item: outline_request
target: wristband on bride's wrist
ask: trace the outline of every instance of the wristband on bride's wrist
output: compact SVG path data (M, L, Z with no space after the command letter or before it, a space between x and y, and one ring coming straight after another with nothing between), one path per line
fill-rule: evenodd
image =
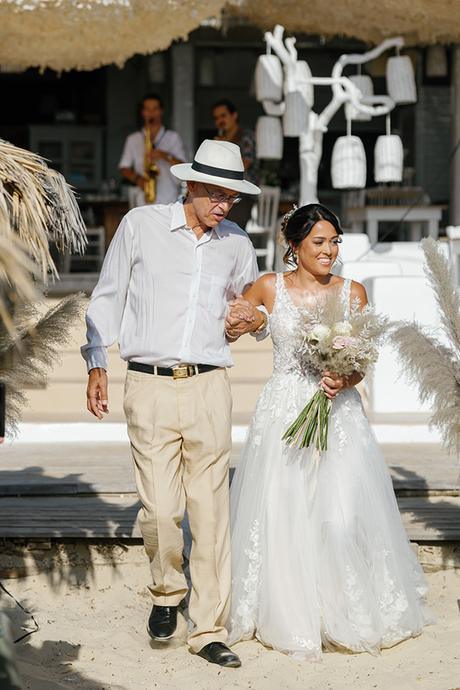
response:
M268 320L267 316L265 312L259 311L262 317L262 323L253 331L251 332L254 334L258 334L265 330L267 326Z
M238 338L240 336L233 336L228 333L227 329L224 329L224 331L226 338L229 342L235 342Z

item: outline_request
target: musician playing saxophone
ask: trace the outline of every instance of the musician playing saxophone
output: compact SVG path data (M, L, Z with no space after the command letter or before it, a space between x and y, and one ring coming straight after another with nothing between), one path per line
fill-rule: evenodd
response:
M130 190L130 207L145 205L146 203L165 204L171 203L177 199L179 192L177 181L170 173L170 167L175 164L183 162L186 157L182 141L178 133L163 126L163 103L161 97L156 94L148 94L142 99L140 111L143 124L143 128L129 135L126 140L122 156L119 163L119 168L123 178L131 182L133 186ZM159 169L155 177L155 193L153 201L146 201L145 190L148 183L146 169L148 162ZM147 140L149 136L151 145L147 162L146 157Z

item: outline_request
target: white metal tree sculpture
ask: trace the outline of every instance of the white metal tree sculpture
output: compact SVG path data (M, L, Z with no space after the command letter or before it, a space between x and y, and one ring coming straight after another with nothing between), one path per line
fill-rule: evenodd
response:
M283 136L299 136L300 182L299 202L303 204L317 201L318 171L323 149L323 137L333 117L341 107L345 106L348 125L347 150L336 151L336 164L346 171L362 156L365 170L365 156L362 144L357 137L351 137L351 120L356 119L370 119L377 116L388 115L398 103L407 103L416 101L414 76L410 59L406 56L391 57L388 62L387 73L389 95L364 95L357 85L360 78L347 77L342 74L347 65L360 66L375 59L388 50L394 48L398 51L404 44L404 39L400 37L388 39L375 48L363 54L346 54L341 56L334 66L330 77L314 77L306 61L299 61L294 37L284 38L284 28L278 24L272 32L266 32L267 55L260 56L256 72L256 95L263 105L266 116L262 116L257 123L258 158L281 158L282 153L280 116L283 118ZM384 181L399 181L394 178L402 174L402 147L399 138L390 134L389 120L387 120L386 142L380 142L379 156L384 159L390 147L391 154L399 157L396 168ZM332 90L332 99L320 114L313 111L314 97L314 86L329 86ZM365 187L365 178L351 184L338 181L334 186L338 188Z

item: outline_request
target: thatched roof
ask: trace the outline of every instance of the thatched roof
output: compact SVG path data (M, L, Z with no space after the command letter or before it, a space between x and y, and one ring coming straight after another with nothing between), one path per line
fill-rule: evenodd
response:
M323 0L270 0L263 2L259 0L244 0L241 6L230 10L246 17L253 23L264 29L272 29L275 24L282 24L288 32L294 33L298 32L328 36L345 36L360 39L367 43L378 43L382 40L391 36L403 36L409 45L460 42L460 0L334 0L330 2Z
M135 53L150 53L167 48L176 39L184 38L207 18L219 17L223 8L231 15L236 14L265 29L270 29L279 22L289 31L323 35L355 37L369 43L377 43L385 37L402 34L408 44L460 42L460 0L336 0L330 3L323 0L167 0L26 0L0 0L0 65L21 68L32 66L50 67L58 71L72 69L91 69L110 63L122 64Z
M88 70L112 63L122 65L128 58L137 53L145 54L165 49L176 39L184 38L207 17L219 15L224 2L220 0L29 0L0 0L0 65L22 68L33 66L42 68L49 67L58 71L73 69Z

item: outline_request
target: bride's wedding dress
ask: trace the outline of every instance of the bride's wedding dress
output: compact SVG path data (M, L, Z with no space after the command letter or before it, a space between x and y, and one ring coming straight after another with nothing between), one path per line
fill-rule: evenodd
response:
M359 393L353 388L343 390L333 403L327 452L316 463L312 449L289 449L280 438L317 389L318 377L301 373L296 349L301 316L286 288L282 274L276 276L276 298L270 321L274 350L274 370L259 399L231 490L232 552L232 607L230 621L230 642L256 637L266 645L299 658L319 658L324 648L374 652L419 634L430 618L423 599L426 589L423 573L404 531L387 468L363 409ZM349 305L350 281L344 281L342 297Z

